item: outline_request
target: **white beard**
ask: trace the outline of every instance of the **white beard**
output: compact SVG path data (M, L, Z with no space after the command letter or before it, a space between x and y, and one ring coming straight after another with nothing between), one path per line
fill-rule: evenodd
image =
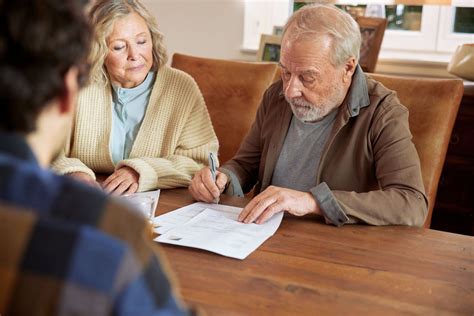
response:
M317 106L307 101L302 98L293 98L291 99L285 96L286 101L290 104L292 111L296 118L303 122L314 122L319 120L325 117L329 112L336 107L330 104L323 105Z

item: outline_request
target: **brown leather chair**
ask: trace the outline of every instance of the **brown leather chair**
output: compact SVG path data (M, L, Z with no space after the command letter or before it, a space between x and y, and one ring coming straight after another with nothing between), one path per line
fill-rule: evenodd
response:
M452 130L463 93L463 81L455 79L434 79L390 76L384 75L368 74L374 79L380 82L388 88L397 92L399 98L402 104L408 108L410 129L413 136L413 141L420 157L423 181L428 199L428 215L424 226L429 228L436 196L437 189L447 150Z
M273 63L262 63L230 61L189 56L175 53L173 57L171 66L184 71L191 75L197 83L204 97L216 133L219 141L219 150L218 157L221 164L232 158L239 148L242 141L254 120L256 112L264 92L273 81L278 65Z

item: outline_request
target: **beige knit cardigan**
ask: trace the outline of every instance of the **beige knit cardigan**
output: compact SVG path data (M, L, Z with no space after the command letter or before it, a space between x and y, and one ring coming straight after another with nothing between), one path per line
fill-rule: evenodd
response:
M91 85L82 90L78 99L75 121L70 136L62 154L53 164L53 169L61 174L76 172L85 172L95 179L95 173L110 173L123 166L131 167L140 174L138 191L145 191L160 188L170 188L187 186L192 178L193 174L207 164L210 151L216 153L218 149L218 142L202 95L195 81L187 73L164 66L158 71L144 118L131 150L129 158L121 161L116 165L112 161L109 144L112 120L112 98L110 86Z

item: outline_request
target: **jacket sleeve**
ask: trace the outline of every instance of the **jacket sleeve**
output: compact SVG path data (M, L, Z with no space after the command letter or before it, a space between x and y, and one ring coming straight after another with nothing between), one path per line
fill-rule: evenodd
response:
M311 191L318 202L327 221L338 226L348 223L363 222L374 225L400 225L423 226L427 213L427 199L425 195L419 158L415 147L411 140L412 136L408 124L408 110L403 107L382 107L380 111L375 115L369 136L375 163L375 173L381 189L364 192L355 192L332 190L324 182L315 187Z
M203 98L201 97L196 99L186 119L175 150L172 155L161 157L145 157L125 159L117 164L116 169L127 166L135 170L140 175L138 191L146 191L158 188L164 189L188 186L194 174L204 166L208 164L208 157L210 152L216 153L218 149L218 141L216 136L206 107Z

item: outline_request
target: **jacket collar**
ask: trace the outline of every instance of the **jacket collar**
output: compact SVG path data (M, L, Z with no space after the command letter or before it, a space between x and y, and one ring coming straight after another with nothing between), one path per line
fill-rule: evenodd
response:
M0 154L4 154L15 157L15 158L31 162L38 164L37 160L35 156L23 135L15 133L0 132Z
M345 105L351 117L356 117L359 113L360 109L366 107L370 105L370 101L369 96L366 76L360 66L361 65L357 65L356 69L352 78L352 82L345 99L343 106Z

